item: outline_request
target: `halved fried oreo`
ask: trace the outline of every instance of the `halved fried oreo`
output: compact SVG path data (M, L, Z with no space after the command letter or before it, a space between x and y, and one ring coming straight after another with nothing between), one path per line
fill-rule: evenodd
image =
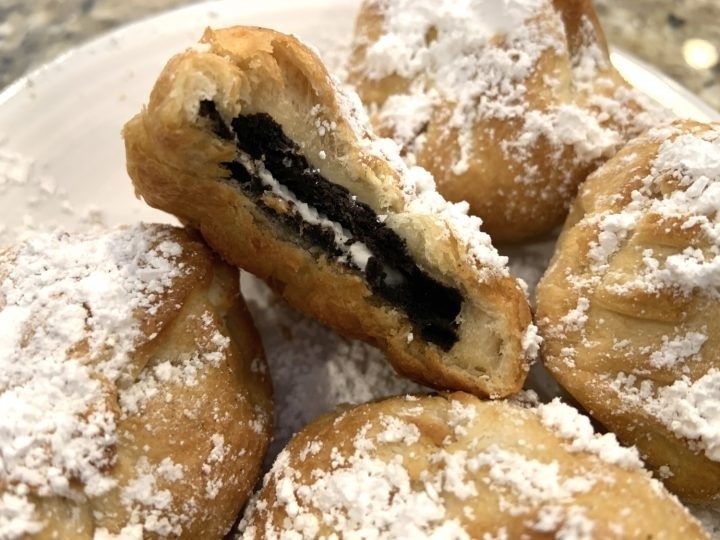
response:
M384 350L397 371L433 387L462 389L482 395L504 396L520 388L537 343L526 297L485 234L479 231L480 220L466 216L467 206L449 204L436 192L433 178L421 168L407 169L393 142L376 138L370 131L358 99L338 89L319 58L296 38L265 29L237 27L205 33L201 45L171 59L153 89L148 107L125 126L128 171L140 196L150 205L170 212L197 229L227 260L259 276L295 307L317 318L344 335L369 341Z

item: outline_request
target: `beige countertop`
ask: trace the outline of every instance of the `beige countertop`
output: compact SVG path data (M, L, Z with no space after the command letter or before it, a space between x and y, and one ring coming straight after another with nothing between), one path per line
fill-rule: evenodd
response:
M715 108L720 110L720 12L720 0L596 0L596 6L602 21L610 44L633 54L667 74L694 92ZM193 2L188 0L0 0L0 88L4 87L30 70L52 59L75 46L121 25Z

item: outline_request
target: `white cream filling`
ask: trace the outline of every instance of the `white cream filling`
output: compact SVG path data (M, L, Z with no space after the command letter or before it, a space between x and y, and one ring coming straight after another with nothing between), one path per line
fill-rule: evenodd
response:
M365 272L368 261L374 255L365 243L352 239L352 234L337 223L320 214L317 210L299 199L286 187L279 183L267 169L261 160L255 160L245 152L239 152L238 160L251 175L258 177L265 186L269 187L272 192L283 200L292 204L304 221L313 225L318 225L333 232L336 247L344 254L338 259L342 262L351 261L360 271ZM401 282L402 278L398 273L386 268L386 282L390 285Z

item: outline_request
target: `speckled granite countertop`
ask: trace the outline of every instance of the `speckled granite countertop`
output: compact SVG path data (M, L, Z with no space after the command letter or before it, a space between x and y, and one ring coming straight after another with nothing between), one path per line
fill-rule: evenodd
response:
M720 0L594 0L610 43L634 54L646 62L657 67L697 94L714 107L720 110ZM80 43L120 25L166 10L194 2L188 0L0 0L0 89L28 71Z

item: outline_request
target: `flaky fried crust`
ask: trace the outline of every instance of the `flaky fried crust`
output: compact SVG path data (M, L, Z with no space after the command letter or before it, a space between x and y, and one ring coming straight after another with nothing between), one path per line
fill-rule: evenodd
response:
M272 414L271 387L260 340L240 293L238 271L220 260L195 234L179 228L162 225L136 226L136 237L150 238L149 249L158 251L153 258L172 251L173 276L157 275L157 282L165 282L162 291L148 289L142 298L118 298L119 302L141 302L132 315L140 329L127 356L109 367L114 343L98 355L86 340L65 344L71 352L67 362L78 360L101 385L102 391L90 407L104 412L103 426L113 426L99 472L105 487L93 490L84 481L84 470L56 471L70 486L56 488L57 493L37 490L28 479L27 502L35 507L24 538L41 539L61 538L90 539L126 534L128 538L222 538L230 529L260 475L262 463L271 435ZM0 276L5 279L12 274L19 250L13 245L0 255ZM19 494L17 481L10 466L10 479L0 474L0 497ZM35 320L39 337L46 329L42 320ZM112 338L121 344L125 338L122 328ZM72 284L75 274L58 277ZM89 322L93 319L92 305L87 303ZM80 439L98 436L88 430ZM101 310L114 309L118 306L94 306ZM40 253L36 264L44 264ZM27 428L41 431L41 425ZM34 360L18 358L18 363ZM14 516L9 516L11 530Z
M713 442L717 436L717 398L707 387L720 365L720 307L713 287L686 286L667 271L668 261L679 260L677 276L693 271L693 256L710 264L718 245L706 231L707 218L692 210L691 180L682 177L703 159L702 147L669 164L659 157L687 139L713 141L720 137L720 126L680 120L669 128L655 129L632 141L585 182L568 218L549 267L537 288L538 322L544 340L543 357L553 376L594 416L626 443L637 445L649 466L657 471L668 487L686 500L709 503L720 494L720 465ZM711 186L720 179L707 177L699 183ZM710 191L699 198L712 204ZM669 200L673 216L666 211Z
M405 182L405 165L390 161L352 109L353 103L338 91L318 57L295 38L265 29L237 27L206 32L201 45L171 59L155 84L148 106L124 127L128 170L137 192L149 205L171 212L200 231L209 244L227 260L261 277L293 306L331 326L341 334L370 342L385 351L397 371L415 380L439 388L459 388L482 395L504 396L519 389L528 369L523 339L531 322L527 301L517 283L506 271L473 255L469 243L459 236L450 217L433 210L411 211L407 191L416 189ZM345 187L378 215L387 216L385 223L403 239L413 260L436 281L457 288L464 297L458 343L447 353L419 338L405 315L373 294L359 272L301 244L293 232L268 217L235 184L223 164L238 158L234 141L215 136L212 123L198 114L199 100L212 100L226 126L239 115L266 113L281 126L285 135L300 146L310 165L332 182ZM491 259L497 255L487 242L485 249Z
M506 401L484 402L468 394L456 393L446 395L393 398L325 415L298 433L283 451L248 508L242 522L245 540L272 540L292 534L305 538L360 535L376 538L565 538L706 538L702 530L678 502L642 469L629 469L609 463L590 451L591 445L582 450L578 442L594 440L598 451L604 443L597 436L564 441L548 424L559 418L551 413ZM555 411L572 411L569 407L554 403ZM564 426L566 438L580 434Z
M549 232L562 223L579 184L626 141L659 121L665 114L629 86L611 64L606 41L591 1L587 0L548 0L520 26L480 40L484 27L502 14L479 12L480 7L461 7L450 0L421 6L398 0L365 0L356 19L354 45L349 65L349 82L357 87L361 99L371 109L373 124L380 133L402 143L412 160L435 175L439 191L451 201L469 201L471 212L483 218L483 227L496 242L513 242ZM460 21L472 16L475 24L453 28L446 15L455 9L468 9L456 15ZM518 2L497 2L495 10L512 10ZM417 43L414 32L426 25L425 42ZM409 128L414 113L425 120ZM458 65L454 74L443 73L453 62ZM412 67L421 62L429 62L422 70ZM406 13L403 6L408 4L413 13ZM534 62L530 69L523 66L526 61ZM469 32L460 39L457 32Z

